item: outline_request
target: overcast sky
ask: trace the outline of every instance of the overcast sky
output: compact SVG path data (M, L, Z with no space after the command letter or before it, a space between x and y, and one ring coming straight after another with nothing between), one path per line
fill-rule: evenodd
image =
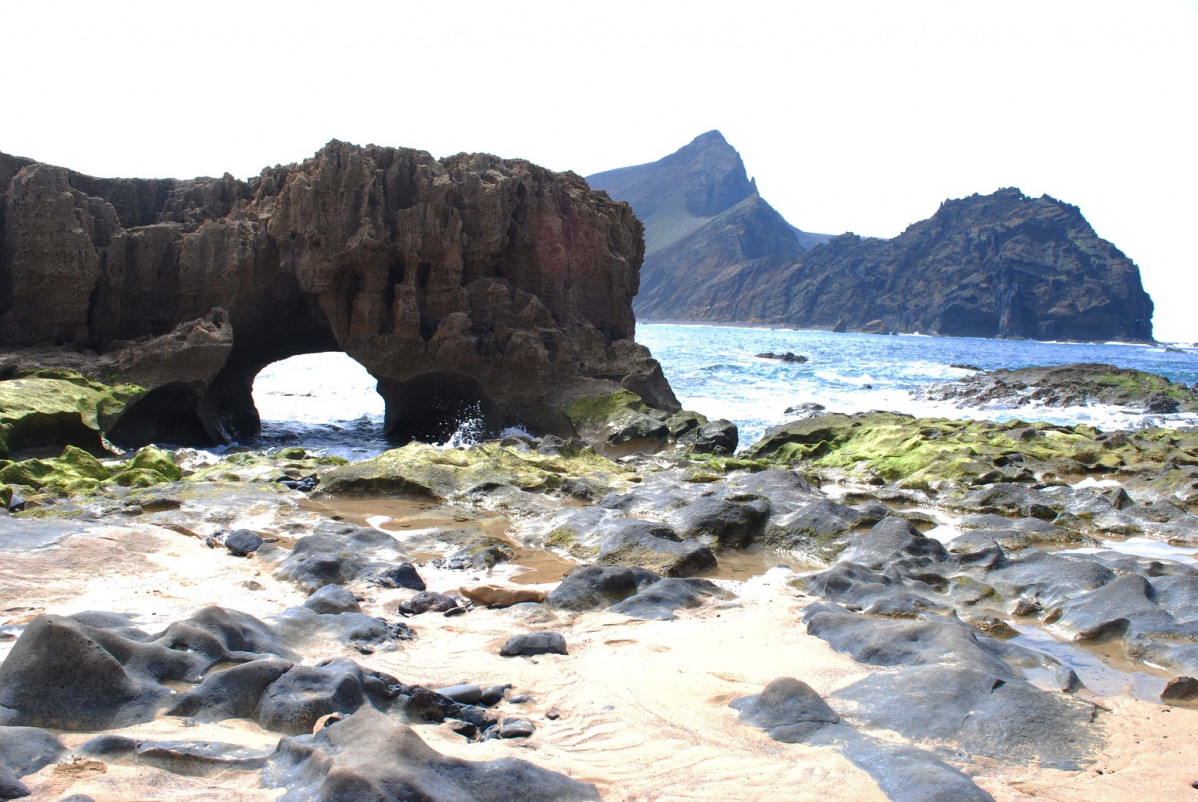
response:
M0 0L2 95L0 150L103 176L188 177L229 172L244 179L268 165L303 160L330 139L422 148L438 156L480 150L584 174L656 160L715 127L740 151L764 198L800 229L887 237L934 213L941 200L1015 185L1031 196L1046 193L1079 206L1096 230L1135 261L1156 304L1155 331L1158 339L1198 341L1198 265L1194 245L1198 200L1198 0L1080 0L741 2L672 1L434 2L73 2Z

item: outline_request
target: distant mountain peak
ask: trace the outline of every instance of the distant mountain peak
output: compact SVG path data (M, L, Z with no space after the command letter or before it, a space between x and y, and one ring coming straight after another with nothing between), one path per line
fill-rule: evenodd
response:
M918 331L960 336L1090 340L1151 340L1152 301L1144 291L1137 267L1113 245L1098 237L1077 208L1049 196L1029 197L1016 187L944 201L933 217L912 224L894 239L863 238L851 233L834 238L795 229L760 196L739 155L719 130L710 130L659 161L589 176L590 185L630 204L645 226L645 256L635 310L644 319L766 323L863 332Z

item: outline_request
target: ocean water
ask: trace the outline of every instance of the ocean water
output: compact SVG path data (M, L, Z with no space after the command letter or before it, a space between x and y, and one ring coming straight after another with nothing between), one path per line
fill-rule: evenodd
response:
M767 328L686 324L639 324L636 338L653 351L683 406L714 418L728 418L740 427L742 447L754 442L768 428L788 420L787 408L807 402L822 404L830 412L888 410L923 416L1004 420L1039 420L1067 424L1086 422L1105 430L1161 425L1174 427L1198 425L1198 415L1147 415L1115 407L1097 405L1065 408L988 406L963 408L921 398L919 391L931 384L955 380L972 372L950 366L963 363L987 369L1097 362L1152 372L1189 385L1198 381L1198 352L1193 349L1168 350L1163 345L1085 344L896 335L892 336ZM261 447L298 444L352 458L370 457L389 446L381 435L383 404L370 375L342 353L299 356L266 367L255 380L254 397L263 421L262 435L244 446ZM755 357L768 351L802 353L809 361L800 365ZM455 444L468 440L472 421L461 421Z

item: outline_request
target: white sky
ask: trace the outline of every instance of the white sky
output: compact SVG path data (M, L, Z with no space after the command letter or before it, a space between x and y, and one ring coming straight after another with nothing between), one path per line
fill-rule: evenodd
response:
M740 151L763 196L792 223L808 231L889 236L932 214L943 199L1015 185L1031 196L1046 193L1079 206L1096 230L1136 261L1155 304L1157 339L1198 341L1198 274L1194 244L1198 203L1198 0L1004 0L760 2L630 0L527 2L128 2L0 0L0 150L103 176L186 177L231 173L244 179L268 165L303 160L330 139L422 148L438 156L480 150L583 174L656 160L715 127Z

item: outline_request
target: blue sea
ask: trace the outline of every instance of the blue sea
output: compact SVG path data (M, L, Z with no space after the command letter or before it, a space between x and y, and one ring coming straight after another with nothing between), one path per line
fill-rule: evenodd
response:
M807 402L822 404L829 413L886 410L926 416L1037 420L1068 424L1085 422L1106 430L1158 425L1177 427L1198 425L1198 415L1144 415L1121 408L1097 405L1065 408L1024 407L961 407L922 399L920 391L932 384L955 380L973 372L951 366L960 363L988 369L1094 362L1149 371L1189 385L1198 382L1198 348L1165 345L1089 344L806 331L777 328L654 323L637 325L637 340L652 349L683 406L713 418L727 418L739 425L742 447L752 443L770 427L786 421L788 408ZM383 404L367 372L343 354L331 353L297 357L270 365L258 375L253 394L263 420L263 434L245 447L299 444L352 458L367 457L389 447L381 435ZM756 353L799 353L809 360L800 364L757 358ZM457 442L468 441L472 422L462 420Z

